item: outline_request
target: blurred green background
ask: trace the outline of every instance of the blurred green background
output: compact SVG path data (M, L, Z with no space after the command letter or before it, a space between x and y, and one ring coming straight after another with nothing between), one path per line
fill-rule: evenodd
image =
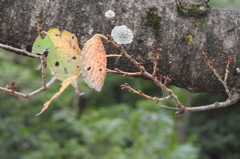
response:
M239 103L229 107L202 112L187 114L180 118L174 118L174 111L161 109L157 106L161 105L124 90L121 90L120 85L124 83L129 83L132 87L142 91L149 95L161 97L162 93L161 89L155 86L153 82L114 74L108 74L103 89L100 93L88 88L83 81L79 80L80 87L86 94L80 98L76 95L72 87L67 88L58 98L54 99L47 110L41 115L36 117L35 114L39 112L43 104L51 98L59 89L61 83L57 82L46 91L29 99L24 99L0 92L0 159L40 159L44 158L51 159L174 159L240 159L240 109L237 107ZM16 80L17 90L24 93L27 93L37 89L41 86L41 73L33 69L39 64L38 60L20 56L0 50L0 65L2 69L0 84L1 86L10 85L12 80ZM192 94L182 89L170 86L179 97L181 102L190 106L194 106L212 103L216 101L223 101L225 98L218 96L206 94ZM240 1L236 0L211 0L210 5L239 10L240 6ZM174 106L172 101L168 100L162 104ZM52 76L47 71L48 79Z

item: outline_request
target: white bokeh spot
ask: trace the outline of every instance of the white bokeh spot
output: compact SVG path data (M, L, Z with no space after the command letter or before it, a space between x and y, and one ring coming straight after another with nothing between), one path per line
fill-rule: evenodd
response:
M112 31L111 33L111 37L112 36L114 41L118 44L128 44L132 42L133 40L133 36L134 38L132 30L130 30L127 26L123 25L121 26L115 26Z
M240 73L240 68L236 68L237 73Z
M115 16L115 12L111 10L109 10L105 12L105 17L110 18L116 17Z

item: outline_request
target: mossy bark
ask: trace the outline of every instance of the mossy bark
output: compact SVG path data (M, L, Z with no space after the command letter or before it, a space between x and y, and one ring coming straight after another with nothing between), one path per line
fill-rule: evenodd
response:
M129 54L131 54L151 72L156 51L157 48L162 48L163 50L159 64L159 73L171 78L171 84L190 90L192 92L206 92L216 94L226 95L223 87L204 62L201 52L205 51L215 67L223 78L225 70L225 63L229 55L233 57L233 62L229 69L230 72L228 82L230 88L240 89L240 74L236 72L236 68L240 68L240 53L239 49L240 41L240 16L239 12L207 6L206 11L200 14L186 14L179 13L179 3L184 1L168 0L140 0L136 1L122 0L113 0L109 1L101 0L78 1L74 0L67 1L61 0L48 0L44 1L40 0L31 1L25 0L18 0L10 1L2 0L0 3L0 42L6 44L21 48L25 48L30 51L37 34L35 22L38 17L43 20L42 28L46 31L51 28L59 28L62 30L67 30L75 34L78 38L81 47L91 37L96 33L105 34L110 34L114 26L119 25L125 25L134 32L134 42L128 45L123 46ZM128 61L124 58L120 58L116 62L115 58L108 58L108 68L118 68L127 71L136 71L136 68ZM158 8L152 12L158 17L158 27L154 27L150 25L146 25L147 19L144 24L142 16L146 18L149 12L149 8ZM103 14L110 9L116 13L116 17L109 19ZM108 55L119 51L105 43ZM158 36L156 38L156 31Z

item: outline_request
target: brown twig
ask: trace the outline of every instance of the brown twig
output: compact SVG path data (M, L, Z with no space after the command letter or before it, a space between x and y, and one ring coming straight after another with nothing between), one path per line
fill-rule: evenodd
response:
M46 90L57 80L54 76L46 85L46 81L45 68L46 58L44 54L40 55L33 54L25 50L20 49L16 48L6 45L0 44L0 47L4 49L11 50L16 52L20 52L25 54L25 55L39 59L41 61L42 79L42 86L38 89L32 92L27 94L23 93L22 93L15 91L16 86L15 85L15 81L13 81L11 87L8 86L4 88L2 87L0 87L0 91L7 92L5 93L10 93L12 95L24 98L29 98Z
M227 83L228 73L229 75L228 70L229 66L232 61L232 57L229 57L227 62L226 65L226 71L225 76L223 81L221 77L217 72L215 68L214 68L212 63L208 58L205 52L203 51L202 50L202 55L204 59L204 60L209 67L213 72L214 74L217 78L223 85L227 94L228 94L228 98L229 96L230 98L231 94L228 88Z
M189 112L204 111L208 110L213 109L224 107L226 107L236 103L240 98L240 93L239 95L236 91L232 96L225 101L223 102L215 102L215 103L203 106L191 107L186 107L186 111Z
M16 91L14 90L18 87L14 84L17 82L13 81L12 80L11 86L6 85L6 87L4 88L11 90L11 93L9 94L12 94Z
M128 89L130 93L131 92L137 94L146 98L150 100L160 102L171 98L171 96L167 96L162 98L152 97L145 94L141 91L142 90L137 91L131 87L126 83L123 85L121 85L121 88L124 89Z
M111 55L106 55L106 57L121 57L122 55L123 54L118 55L120 54L109 54Z
M41 57L41 63L42 77L42 87L46 90L47 89L46 84L46 77L45 70L46 62L46 58L44 54L42 54Z
M40 56L36 54L33 54L25 50L12 47L7 45L1 44L0 43L0 48L7 49L5 50L10 50L15 52L19 52L24 54L30 57L37 58L35 59L40 59Z
M41 38L42 40L43 38L41 25L42 20L41 19L37 19L35 23L36 23L37 27L38 34Z
M133 56L131 56L128 54L126 52L122 47L123 46L120 46L113 42L113 41L110 35L107 35L108 41L108 43L115 47L119 49L122 54L121 55L126 57L131 60L132 63L136 66L137 66L138 69L143 72L146 72L145 68L135 60Z
M146 70L141 64L136 61L134 57L129 55L123 48L115 43L109 35L107 35L109 41L107 42L110 44L115 47L119 49L123 55L124 56L131 60L131 61L140 71L141 72L131 73L125 72L118 69L114 71L109 71L115 73L120 73L126 76L137 75L142 75L146 76L154 81L155 84L161 88L167 93L168 93L169 97L165 98L167 99L172 97L178 110L176 113L176 115L180 115L184 113L185 111L185 107L184 105L180 103L177 96L172 92L172 90L167 88L166 85L170 80L168 77L164 77L164 84L163 84L161 79L159 80L156 75L157 70L157 66L158 62L155 61L153 73L151 74L148 72ZM156 60L159 60L162 50L160 49L158 49L156 57ZM131 90L134 94L135 93L139 94L139 91L135 91ZM160 99L156 99L161 101L163 101Z
M155 76L156 76L157 71L160 71L157 69L158 61L159 61L162 50L163 49L157 49L157 52L155 61L153 65L154 65L153 68L154 68L153 71L152 75Z
M228 70L230 65L232 62L232 57L230 56L228 56L228 61L226 63L226 67L225 71L224 82L227 82L228 74L229 74L229 70Z
M236 92L232 95L229 90L227 86L227 80L229 73L228 69L232 61L232 57L228 57L228 61L226 63L226 72L223 80L214 68L212 62L208 59L207 55L203 52L202 53L204 60L209 67L213 72L214 74L223 85L229 97L226 101L222 102L215 102L214 104L204 105L206 106L190 107L186 107L182 104L180 102L178 98L173 92L173 91L166 86L171 80L170 78L159 74L157 74L158 68L157 70L158 61L160 57L162 50L160 49L157 50L156 59L153 65L153 73L151 74L147 72L145 68L134 59L134 57L127 54L125 50L120 46L113 42L112 38L108 35L107 34L108 39L108 43L117 48L121 51L122 55L130 59L133 64L141 71L139 72L126 72L115 68L114 70L106 70L108 71L106 72L123 74L125 76L130 76L143 75L148 77L153 80L153 82L169 95L168 96L163 98L152 97L145 94L140 90L138 91L134 89L127 84L121 85L122 89L128 89L130 93L131 92L139 95L151 100L159 102L171 98L173 99L175 104L177 108L170 107L162 105L161 104L160 108L173 109L178 111L175 113L177 117L181 116L182 114L186 112L203 111L205 110L217 108L224 107L231 105L235 103L240 99L240 95Z
M107 73L112 73L123 74L123 76L134 76L143 75L143 73L141 72L128 72L122 71L116 68L113 70L107 69Z
M46 88L48 88L57 80L54 76L45 86L42 86L38 89L30 93L22 93L15 91L12 93L12 90L7 88L0 87L0 91L2 91L10 94L16 96L23 98L29 98L46 90Z
M165 87L171 80L168 76L164 76L163 78L164 82Z

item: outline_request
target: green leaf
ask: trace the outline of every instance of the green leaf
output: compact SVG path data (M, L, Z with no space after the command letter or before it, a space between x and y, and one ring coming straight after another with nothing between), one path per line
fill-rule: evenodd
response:
M42 39L39 35L37 38L32 48L32 53L37 54L44 54L42 53L48 54L47 57L47 66L50 70L52 75L54 76L58 79L62 81L71 77L74 76L80 72L80 53L81 51L78 45L78 43L77 39L75 35L67 31L63 31L62 33L57 29L50 29L46 34L46 36Z
M36 115L39 115L46 110L53 99L57 97L67 88L69 84L73 85L75 89L79 91L77 83L78 76L81 74L80 67L80 53L81 51L78 45L78 42L76 36L70 32L64 31L62 33L57 29L51 29L45 34L47 35L43 38L42 39L39 35L33 45L32 49L32 53L37 54L47 54L47 66L50 70L52 75L56 77L58 79L62 81L62 86L60 89L49 101L45 103L41 111Z

